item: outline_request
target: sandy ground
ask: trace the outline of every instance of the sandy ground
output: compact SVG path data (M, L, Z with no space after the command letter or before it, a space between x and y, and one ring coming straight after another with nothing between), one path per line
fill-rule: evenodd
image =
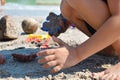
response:
M26 43L25 40L28 36L28 35L23 33L21 26L21 21L24 19L30 17L28 16L22 17L14 16L13 17L16 21L17 25L18 24L20 35L18 39L11 41L1 41L0 44L0 54L3 54L5 57L7 61L4 65L0 65L0 80L98 80L97 75L94 79L91 74L94 72L99 72L105 70L105 69L110 67L118 62L118 58L116 57L111 57L96 55L94 55L78 64L75 66L61 71L55 74L51 74L49 71L51 70L49 69L44 69L42 64L38 64L37 61L40 58L37 58L33 61L32 62L22 63L17 61L12 58L11 54L14 53L31 54L36 53L42 50L39 48L34 46L34 45ZM89 38L81 32L76 29L69 28L65 33L60 35L59 38L60 38L64 41L68 43L69 45L74 46L81 44L83 42ZM44 17L36 17L30 16L33 18L34 18L39 21L40 25L44 21ZM37 33L42 34L46 34L46 32L41 31L39 27ZM26 47L23 49L19 49L19 47ZM41 27L41 25L39 26Z

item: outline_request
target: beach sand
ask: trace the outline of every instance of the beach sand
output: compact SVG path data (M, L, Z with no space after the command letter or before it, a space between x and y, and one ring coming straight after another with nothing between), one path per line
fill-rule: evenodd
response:
M65 69L57 73L53 74L50 73L50 69L44 69L42 64L38 64L37 61L40 57L35 59L34 61L29 62L25 63L19 62L13 59L14 58L10 55L13 53L31 54L36 53L42 50L39 48L34 46L34 45L26 43L25 40L28 36L28 34L24 34L23 29L22 31L21 24L22 20L30 17L36 19L40 24L40 28L42 25L42 23L45 19L44 17L24 16L13 16L14 20L15 19L19 29L20 35L18 39L10 41L1 41L0 44L0 54L2 54L4 55L6 59L6 63L2 65L0 65L0 80L96 80L98 79L97 75L94 79L92 76L92 73L95 72L99 72L104 70L108 68L117 63L118 63L118 58L116 57L110 57L98 55L94 55L83 61L75 66L71 67L72 68ZM75 28L70 28L65 32L58 37L67 43L72 46L76 46L82 43L86 40L88 39L88 37L80 31ZM36 34L47 34L47 33L40 30L41 29L39 28ZM20 48L20 47L25 47L21 49Z

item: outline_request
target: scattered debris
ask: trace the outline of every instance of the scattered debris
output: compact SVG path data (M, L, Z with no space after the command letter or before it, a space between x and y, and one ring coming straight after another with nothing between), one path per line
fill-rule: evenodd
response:
M19 48L15 48L14 50L23 49L25 49L25 47L17 47Z

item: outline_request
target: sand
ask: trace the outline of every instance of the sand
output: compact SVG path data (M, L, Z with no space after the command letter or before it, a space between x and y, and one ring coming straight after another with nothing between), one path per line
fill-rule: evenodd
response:
M45 69L43 68L43 64L38 64L38 59L42 58L40 57L37 58L33 61L25 63L19 62L13 59L14 58L10 55L13 53L31 54L36 53L42 50L34 45L29 43L26 43L25 40L28 36L28 34L24 34L24 33L21 27L21 23L23 19L30 17L36 19L40 24L40 28L42 25L42 22L46 19L43 17L36 16L38 17L30 16L13 16L14 20L15 19L19 29L20 35L18 39L10 41L1 41L0 44L0 54L3 54L5 57L7 61L5 64L1 65L0 66L0 80L98 80L98 78L97 76L93 78L92 75L93 72L99 72L104 70L118 63L118 58L116 57L110 57L98 55L94 55L83 61L78 64L77 65L67 69L65 69L57 73L53 74L50 73L50 69ZM72 46L76 46L82 43L86 40L88 39L88 37L80 31L75 28L70 28L65 32L58 37L67 43ZM41 29L39 28L36 34L47 34L47 33L40 30Z

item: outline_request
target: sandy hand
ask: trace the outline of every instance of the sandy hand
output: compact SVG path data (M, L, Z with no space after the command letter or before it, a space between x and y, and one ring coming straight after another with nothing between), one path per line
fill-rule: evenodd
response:
M79 63L80 60L79 59L77 53L76 53L74 48L69 46L61 40L55 37L53 37L53 40L57 42L61 47L54 49L50 49L38 52L37 55L38 56L43 56L45 57L39 60L38 59L38 63L43 64L44 62L44 68L49 68L53 67L51 71L53 73L57 72L63 69L76 65L78 63Z
M52 12L50 13L49 14L46 19L47 20L43 23L43 27L41 29L44 31L50 32L49 33L52 37L53 35L57 37L58 36L60 35L58 34L65 32L66 30L69 26L69 25L66 19L61 15L56 15L56 14Z

